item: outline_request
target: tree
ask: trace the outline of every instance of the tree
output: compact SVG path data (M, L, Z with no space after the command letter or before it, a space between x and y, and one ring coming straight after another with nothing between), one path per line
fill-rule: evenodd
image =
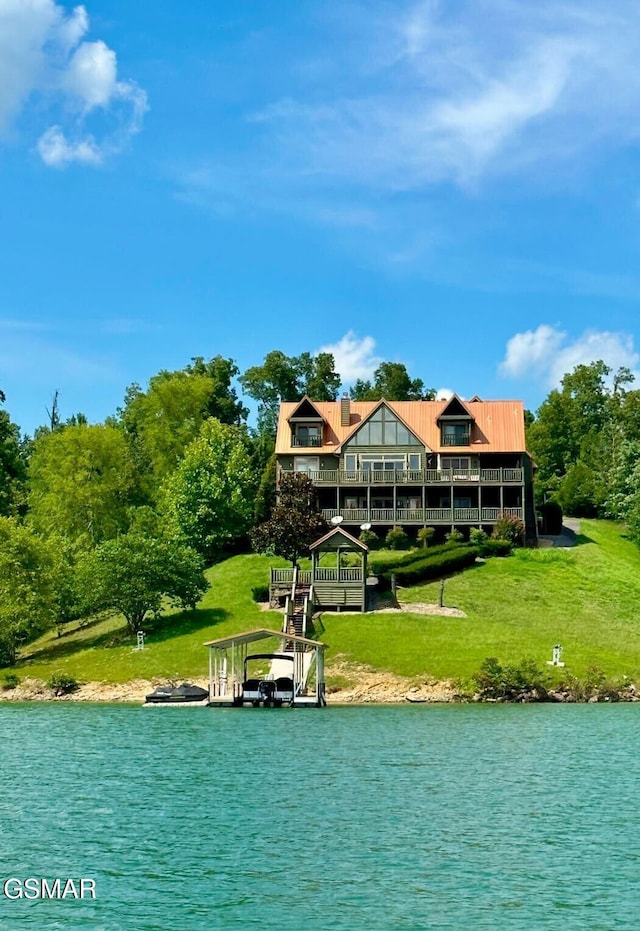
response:
M411 379L404 364L391 362L384 362L375 370L373 385L370 381L356 380L350 392L351 398L358 401L386 399L399 401L404 400L432 400L436 397L434 389L425 389L423 381L419 379Z
M203 562L194 550L179 541L159 538L134 531L105 542L80 559L77 574L79 593L86 612L94 613L100 610L115 610L123 614L131 634L139 631L148 616L159 617L165 603L185 609L193 609L209 586L203 572Z
M7 410L0 410L0 516L5 516L17 513L21 508L24 502L26 473L26 461L20 439L20 430L11 420ZM5 403L5 394L0 390L0 404Z
M46 544L14 519L2 517L0 521L0 665L12 665L15 661L18 646L50 627L55 622L57 602L53 581L53 562L51 553Z
M69 426L51 433L43 433L34 441L29 468L29 522L35 531L46 537L57 535L91 546L110 538L127 528L127 510L138 501L139 490L133 461L124 435L117 427L105 425Z
M250 534L253 547L256 552L278 555L288 559L295 565L300 557L308 554L310 544L327 532L330 527L319 512L316 492L313 484L303 473L282 473L280 480L277 503L272 512L271 518L254 529Z
M252 471L245 433L239 428L224 424L212 418L202 425L199 435L187 448L178 467L165 484L162 496L162 506L171 532L193 548L210 563L219 557L226 547L244 535L251 525L256 481Z
M257 523L261 523L269 519L276 503L277 459L276 455L274 452L268 462L262 474L255 498L254 514L254 518Z
M238 399L230 383L239 371L232 360L217 356L207 362L201 357L196 357L183 371L162 371L152 377L145 392L135 383L127 389L124 406L119 412L121 425L125 430L138 470L147 476L147 492L149 499L153 500L165 478L173 472L188 445L197 437L202 424L210 417L231 425L239 425L246 416L247 410Z
M315 356L305 352L299 356L287 356L279 350L273 350L266 355L263 364L249 368L239 379L245 393L258 401L258 431L275 435L280 403L284 401L299 401L306 393L313 400L335 400L340 386L340 376L335 371L334 356L328 353L321 353Z

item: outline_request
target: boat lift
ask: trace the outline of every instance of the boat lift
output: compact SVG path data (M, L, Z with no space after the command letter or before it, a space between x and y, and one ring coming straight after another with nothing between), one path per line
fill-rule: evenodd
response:
M326 705L324 669L324 656L325 644L293 634L263 628L208 642L204 645L209 649L209 705L221 707L262 706L322 707ZM259 678L249 677L248 664L253 660L271 661L269 670ZM248 654L248 645L267 639L275 639L277 646L273 651Z

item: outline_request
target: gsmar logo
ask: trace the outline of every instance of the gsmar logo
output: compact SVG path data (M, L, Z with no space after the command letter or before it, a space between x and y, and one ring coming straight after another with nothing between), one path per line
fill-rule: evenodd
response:
M86 878L74 879L68 878L64 879L58 878L50 880L43 878L32 878L21 879L13 877L5 880L3 884L3 893L6 898L11 899L96 899L95 880Z

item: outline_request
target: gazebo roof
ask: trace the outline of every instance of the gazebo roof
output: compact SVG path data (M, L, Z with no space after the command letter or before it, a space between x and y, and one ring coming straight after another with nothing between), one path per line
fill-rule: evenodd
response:
M340 527L336 527L310 545L309 549L312 551L318 549L331 549L331 546L326 546L327 543L337 536L343 538L346 545L353 549L358 549L367 553L369 548L361 541L356 538Z

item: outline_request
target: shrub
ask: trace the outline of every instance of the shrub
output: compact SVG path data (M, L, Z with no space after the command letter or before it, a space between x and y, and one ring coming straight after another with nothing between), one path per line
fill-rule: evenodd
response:
M524 542L525 527L523 522L518 518L504 513L499 516L494 528L493 535L494 539L508 540L514 546L522 546Z
M548 696L548 689L550 680L549 673L539 668L532 659L523 659L519 665L508 665L502 666L496 657L488 657L482 664L479 672L472 677L472 684L480 699L534 701L544 701Z
M420 545L424 548L428 548L430 545L432 540L435 535L435 527L423 527L418 530L417 536L417 540Z
M4 676L2 687L6 691L15 689L20 683L20 679L18 675L11 673L9 673Z
M462 533L458 530L454 529L445 535L445 540L447 544L456 544L460 543L464 541L464 537Z
M474 564L478 553L476 548L466 545L457 547L453 551L451 547L446 547L444 552L426 555L420 560L414 560L405 565L401 565L392 570L387 569L382 573L382 577L385 582L390 583L391 573L395 574L397 583L406 586L412 585L422 581L441 577L468 567Z
M485 558L496 557L505 557L511 554L512 549L512 545L508 540L500 539L486 539L479 548L479 555Z
M405 550L409 548L410 544L409 538L405 531L397 527L393 527L387 534L385 540L387 547L393 550Z
M47 684L53 691L55 696L59 696L72 693L79 688L79 684L72 676L62 673L57 674L52 674Z
M379 543L379 537L374 531L369 529L370 530L362 530L359 535L359 540L366 545L371 549L375 549Z
M372 554L369 563L371 569L374 574L379 575L385 573L390 573L400 566L405 567L416 562L419 562L425 559L430 559L443 552L449 553L458 548L466 548L469 544L439 544L429 548L427 552L422 548L416 549L411 552L399 552L396 558L391 560L387 559L379 559L376 554Z
M480 528L471 527L469 534L469 542L473 545L480 546L484 544L487 540L488 536L486 532Z
M259 585L252 588L252 597L253 601L260 603L269 601L269 585Z
M588 701L593 698L602 701L620 701L620 689L613 681L609 679L600 667L592 665L587 668L584 680L568 674L557 689L562 692L566 692L573 701Z

